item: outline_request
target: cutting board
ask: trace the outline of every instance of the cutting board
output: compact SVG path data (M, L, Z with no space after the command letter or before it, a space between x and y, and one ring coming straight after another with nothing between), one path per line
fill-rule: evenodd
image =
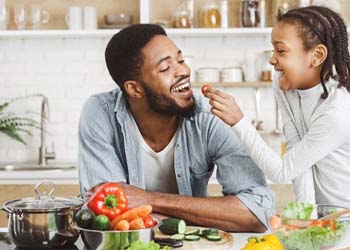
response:
M229 233L219 230L219 234L222 238L222 240L217 242L213 241L208 241L207 239L200 237L202 238L198 241L189 241L183 240L183 247L179 248L174 248L174 250L178 249L195 250L204 250L208 249L213 250L228 250L232 248L233 242L233 236ZM158 229L156 232L156 237L162 238L166 238L170 237L170 236L162 234ZM187 226L186 229L191 229L198 228L202 230L208 228L198 227L193 227Z

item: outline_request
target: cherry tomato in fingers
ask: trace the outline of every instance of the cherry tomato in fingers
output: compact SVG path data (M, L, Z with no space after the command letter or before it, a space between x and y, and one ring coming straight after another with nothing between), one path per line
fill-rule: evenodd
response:
M202 84L201 91L203 95L208 91L208 90L212 88L213 87L209 84L204 84L203 86Z

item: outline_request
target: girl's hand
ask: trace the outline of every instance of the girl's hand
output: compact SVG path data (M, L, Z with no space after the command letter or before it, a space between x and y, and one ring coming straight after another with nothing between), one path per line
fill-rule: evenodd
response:
M224 93L211 87L212 86L206 86L206 88L202 89L203 95L209 99L210 99L209 103L212 107L211 112L222 120L227 124L230 126L232 126L239 122L243 117L244 116L239 107L232 96Z

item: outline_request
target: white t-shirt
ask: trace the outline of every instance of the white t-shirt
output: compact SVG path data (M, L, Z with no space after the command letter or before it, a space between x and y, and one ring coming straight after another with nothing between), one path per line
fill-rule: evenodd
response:
M145 187L147 191L152 191L157 192L179 194L175 173L174 166L174 151L176 143L177 135L177 131L167 146L163 150L159 152L155 152L145 141L142 136L138 129L138 132L141 144L140 150L141 154L141 165L144 171L145 179Z
M241 140L256 163L272 181L282 183L293 180L294 188L298 200L350 207L350 95L344 87L337 88L337 82L330 82L326 85L329 91L329 97L324 100L319 97L323 92L320 83L311 89L305 90L281 91L278 86L278 80L274 85L275 93L283 116L283 128L287 145L287 151L283 158L272 150L261 138L253 126L244 118L232 128Z

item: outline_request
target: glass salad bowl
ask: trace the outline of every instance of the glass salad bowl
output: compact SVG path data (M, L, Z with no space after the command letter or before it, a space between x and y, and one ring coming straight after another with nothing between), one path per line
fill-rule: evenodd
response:
M350 217L348 213L334 218L328 218L320 219L323 217L337 212L346 209L345 207L326 205L315 205L303 202L292 202L283 209L282 215L276 214L269 217L270 230L279 237L285 248L289 250L320 250L333 249L332 247L343 241L345 236L350 233ZM350 239L348 244L350 247Z

